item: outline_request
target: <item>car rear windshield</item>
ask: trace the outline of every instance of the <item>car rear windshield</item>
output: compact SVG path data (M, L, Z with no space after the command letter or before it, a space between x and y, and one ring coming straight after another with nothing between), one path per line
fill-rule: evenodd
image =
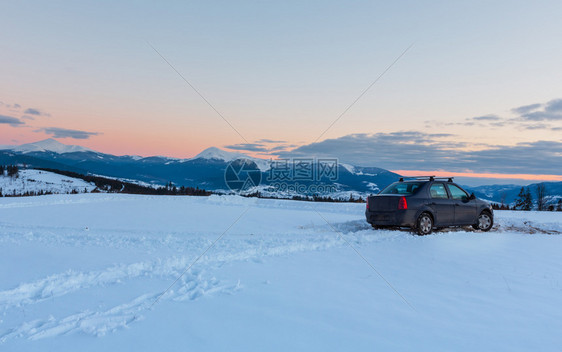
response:
M388 186L378 194L392 194L407 195L411 195L415 193L420 189L423 182L397 182Z

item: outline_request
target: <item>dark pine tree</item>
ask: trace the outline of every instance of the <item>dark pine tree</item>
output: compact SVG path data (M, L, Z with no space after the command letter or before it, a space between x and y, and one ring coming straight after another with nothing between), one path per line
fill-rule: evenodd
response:
M515 209L522 210L524 210L525 200L526 202L526 197L525 188L523 187L521 187L521 189L516 199L515 204Z
M546 188L544 184L545 183L542 183L537 185L536 189L537 203L537 207L539 211L543 211L546 210Z
M528 187L526 190L525 196L525 200L523 208L523 210L529 211L530 210L533 208L533 202L531 193Z
M7 172L9 177L16 177L18 174L19 170L17 166L15 165L10 165L8 166L7 167Z

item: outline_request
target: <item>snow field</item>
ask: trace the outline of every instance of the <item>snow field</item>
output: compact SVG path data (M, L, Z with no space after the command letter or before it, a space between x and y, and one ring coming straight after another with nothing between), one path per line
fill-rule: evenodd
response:
M258 199L229 196L190 197L140 196L108 194L82 194L0 199L0 267L7 269L0 271L0 349L5 350L114 350L283 350L498 350L557 350L562 343L562 270L558 262L562 241L561 213L496 212L496 230L486 234L465 229L446 230L424 238L399 230L373 231L364 220L364 204L337 204ZM202 252L231 225L230 230L153 306L154 302ZM332 226L372 264L397 293L333 231ZM316 211L330 222L329 226Z
M4 195L11 195L15 192L17 195L27 192L50 192L56 194L65 194L74 191L81 193L85 191L90 192L95 189L95 185L91 184L80 179L63 176L55 173L31 169L19 170L18 177L11 177L0 175L0 188Z

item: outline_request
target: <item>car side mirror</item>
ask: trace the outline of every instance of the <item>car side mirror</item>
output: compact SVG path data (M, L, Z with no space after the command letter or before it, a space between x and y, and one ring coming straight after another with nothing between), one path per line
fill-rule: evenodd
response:
M473 200L477 198L476 197L473 192L472 194L471 192L470 198L469 196L469 200Z

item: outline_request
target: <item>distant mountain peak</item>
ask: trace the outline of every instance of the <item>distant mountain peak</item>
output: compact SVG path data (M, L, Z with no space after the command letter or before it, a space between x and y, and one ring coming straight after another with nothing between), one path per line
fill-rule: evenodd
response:
M232 152L226 151L216 147L209 147L198 154L194 157L189 160L202 159L211 159L220 160L228 162L239 158L243 158L254 159L244 154L237 152Z
M252 157L242 153L238 152L232 152L226 151L216 147L210 147L197 154L194 158L186 159L182 160L182 162L190 161L199 159L214 160L223 161L227 163L237 159L247 159L251 160L256 163L256 164L260 170L265 171L269 169L270 165L269 161L265 159L258 158Z
M47 139L36 142L24 144L11 148L11 150L22 153L39 152L43 152L48 151L57 153L61 154L65 153L78 152L96 152L88 148L76 145L70 145L64 144L52 138Z

